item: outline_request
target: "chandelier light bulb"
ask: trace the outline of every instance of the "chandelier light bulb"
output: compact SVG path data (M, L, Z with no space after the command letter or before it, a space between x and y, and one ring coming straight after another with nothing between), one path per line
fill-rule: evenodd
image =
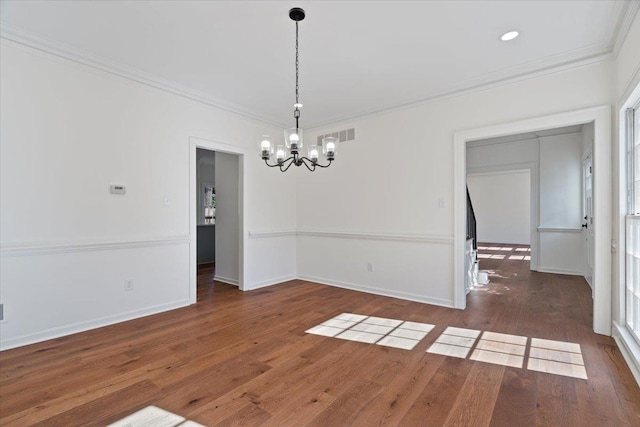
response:
M314 146L310 146L309 151L309 158L310 158L312 162L317 162L317 161L319 157L319 151L317 146L313 145Z
M299 141L299 137L298 134L295 133L290 135L290 141L293 142L297 142Z

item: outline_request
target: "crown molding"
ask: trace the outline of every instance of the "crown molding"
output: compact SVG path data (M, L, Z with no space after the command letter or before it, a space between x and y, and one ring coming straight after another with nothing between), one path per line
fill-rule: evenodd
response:
M169 80L138 69L117 63L104 58L52 40L3 23L0 27L0 37L65 59L121 77L180 96L266 124L275 127L286 127L286 124L226 101L211 96L203 92L186 87Z
M615 24L610 34L610 44L615 57L617 55L623 44L638 12L640 9L640 1L627 1L623 3L622 2L620 7L623 8L618 20Z
M587 47L566 52L517 66L508 68L473 79L438 93L410 101L402 102L359 112L348 115L335 117L308 125L308 130L333 126L346 122L426 104L449 98L456 97L532 79L602 62L615 58L624 42L629 31L640 8L640 1L627 0L623 2L615 2L614 10L605 30L605 42Z
M405 109L453 97L470 94L594 64L615 58L624 41L640 7L640 1L627 1L614 4L614 10L605 30L605 42L551 56L486 74L427 96L374 108L310 123L306 126L308 130L334 126L340 123ZM94 68L215 107L275 127L287 127L288 124L198 91L177 84L168 80L131 67L125 66L37 35L3 23L0 27L0 37Z
M323 128L336 126L347 122L351 123L356 120L411 108L447 99L471 94L537 78L591 65L614 59L613 48L596 45L589 48L580 49L571 54L566 54L563 61L560 54L553 57L557 59L556 64L540 67L541 62L552 62L546 57L544 61L528 63L527 67L519 66L520 72L516 75L509 75L505 70L513 70L510 68L475 79L423 98L388 105L347 115L334 117L320 122L311 123L307 126L307 130L317 130Z

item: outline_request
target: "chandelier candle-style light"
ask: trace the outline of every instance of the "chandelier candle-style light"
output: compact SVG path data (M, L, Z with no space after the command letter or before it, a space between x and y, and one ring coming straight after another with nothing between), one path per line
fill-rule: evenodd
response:
M303 147L303 131L299 126L300 110L303 106L299 101L299 55L298 32L298 23L305 18L305 11L300 8L292 8L289 12L289 18L296 22L296 47L295 63L296 75L294 116L296 123L295 128L286 129L284 133L285 145L275 145L274 139L266 134L258 138L258 148L261 157L269 167L279 167L283 173L293 165L298 166L305 165L309 171L315 171L316 167L326 168L330 166L335 157L338 140L336 137L325 137L322 141L322 147L315 145L309 145L307 149L307 156L299 156L300 151ZM324 165L319 163L320 151L328 163ZM270 165L269 160L276 162Z

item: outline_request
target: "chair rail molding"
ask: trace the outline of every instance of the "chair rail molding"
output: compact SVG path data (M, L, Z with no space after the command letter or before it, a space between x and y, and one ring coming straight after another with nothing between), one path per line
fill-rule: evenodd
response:
M28 242L0 244L0 255L3 257L16 256L26 256L93 251L118 250L124 249L148 247L187 244L191 241L189 235L171 235L169 236L161 236L136 239L107 240L73 241L62 242L58 241Z
M299 230L295 233L299 236L330 238L355 239L391 241L417 243L436 244L453 245L454 240L453 236L428 235L410 234L383 233L363 232L326 231L317 230Z

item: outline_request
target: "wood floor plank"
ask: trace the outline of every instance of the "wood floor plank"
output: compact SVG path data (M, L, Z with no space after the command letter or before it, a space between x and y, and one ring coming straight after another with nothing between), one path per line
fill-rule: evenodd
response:
M508 258L528 252L522 245L497 245L500 250L485 250L486 257L497 254L505 257L481 258L481 269L490 271L490 284L470 291L464 311L342 289L298 280L244 293L232 286L213 281L213 267L199 268L197 305L11 350L0 352L0 426L48 425L106 425L151 404L205 425L292 426L314 425L393 426L491 425L496 426L640 426L640 391L613 340L593 333L591 289L581 277L531 272L527 261ZM529 346L522 369L439 355L425 352L449 326L521 336L579 343L588 380L528 370ZM434 329L410 351L309 334L304 331L344 312L434 324Z

